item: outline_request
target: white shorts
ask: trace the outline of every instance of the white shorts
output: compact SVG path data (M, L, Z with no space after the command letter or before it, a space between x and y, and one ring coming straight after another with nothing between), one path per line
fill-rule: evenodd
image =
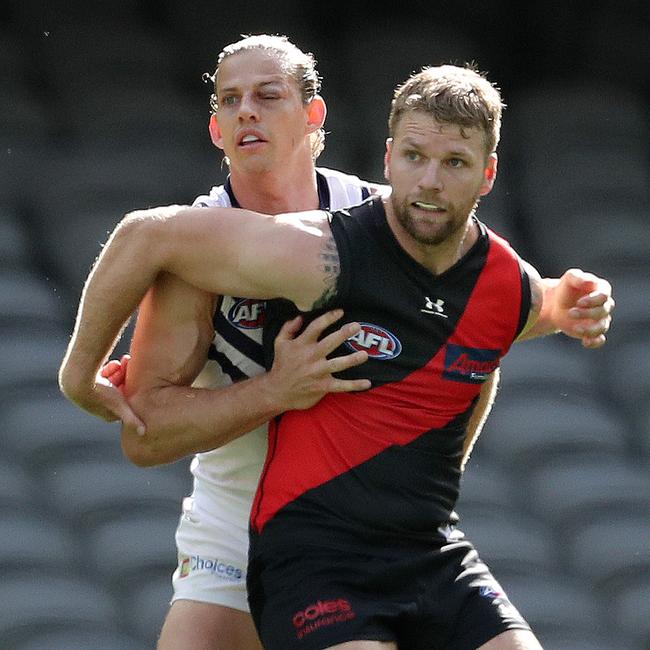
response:
M245 491L222 491L217 503L214 499L207 500L208 508L202 506L202 499L196 497L196 489L194 495L183 500L183 510L176 533L176 542L178 553L178 565L172 577L173 591L172 602L181 599L192 600L226 606L245 612L249 611L246 589L246 575L249 540L248 530L249 516L253 495Z

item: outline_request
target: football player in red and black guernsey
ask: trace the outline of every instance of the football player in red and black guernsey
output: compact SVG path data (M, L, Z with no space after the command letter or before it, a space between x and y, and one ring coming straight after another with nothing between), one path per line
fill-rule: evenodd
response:
M504 241L475 217L476 205L495 183L502 103L499 91L483 76L470 68L442 66L415 73L397 90L391 109L385 169L393 193L342 212L315 211L272 216L229 209L191 209L175 206L128 214L114 232L87 283L67 363L84 363L84 343L90 336L107 347L150 284L163 270L207 291L233 296L289 300L301 311L341 308L359 327L343 347L367 352L368 362L334 380L331 393L309 410L290 410L277 418L270 434L268 455L251 514L251 545L248 580L250 608L264 646L270 650L344 648L348 650L444 649L463 650L540 650L539 641L458 527L454 511L462 468L473 442L468 435L480 390L515 340L561 331L591 347L603 346L613 307L609 283L581 270L569 270L558 280L545 280ZM367 376L372 384L363 392L338 393L336 383ZM323 359L323 372L339 373L344 355ZM86 310L87 304L101 304L101 314Z

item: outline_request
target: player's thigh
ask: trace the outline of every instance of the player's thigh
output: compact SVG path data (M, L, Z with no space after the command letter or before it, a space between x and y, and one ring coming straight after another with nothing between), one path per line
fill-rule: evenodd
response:
M234 650L262 650L251 616L246 612L215 604L189 600L177 600L172 603L162 628L157 650Z
M542 650L542 647L532 632L528 630L513 629L500 634L481 646L478 650Z
M331 646L326 650L397 650L397 644L391 641L387 642L377 641L363 641L351 641Z

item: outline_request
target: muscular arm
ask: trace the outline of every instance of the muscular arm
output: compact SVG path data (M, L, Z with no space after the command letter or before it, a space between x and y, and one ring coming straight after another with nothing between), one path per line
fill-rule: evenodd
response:
M614 302L611 296L611 287L607 281L576 269L568 270L560 279L548 278L542 279L534 267L524 262L531 284L531 309L527 323L517 341L523 341L540 336L561 332L573 337L581 339L584 346L594 348L605 344L605 334L609 327ZM463 469L486 421L496 397L500 375L498 367L483 384L479 398L468 424L461 465Z
M123 390L131 406L146 423L146 434L141 435L126 423L122 424L122 445L124 452L134 463L144 466L170 462L198 449L192 435L199 431L212 434L214 448L221 440L220 432L211 428L204 404L207 393L190 387L204 365L214 332L212 318L216 297L193 287L168 274L161 274L142 301L131 345L131 360ZM220 422L226 425L223 415L217 413L214 417L222 416Z
M540 278L539 273L530 265L524 262L531 284L531 309L527 323L517 341L522 341L549 334L562 332L575 338L580 338L585 347L599 347L605 343L605 333L609 327L614 302L611 296L611 287L608 282L593 275L574 269L569 270L560 279ZM486 421L496 397L500 375L499 368L488 377L482 387L480 395L467 427L467 435L464 443L461 469L463 469Z
M214 331L212 320L215 297L184 283L175 276L161 274L142 302L131 346L131 356L124 391L131 406L146 423L146 435L141 435L128 425L122 425L122 445L125 455L137 465L146 466L174 461L188 454L215 448L256 427L278 414L280 407L266 388L265 375L215 390L196 388L190 386L204 366Z
M610 283L590 273L586 273L578 269L569 269L559 279L551 278L541 279L536 269L527 263L523 262L530 278L531 290L531 310L527 323L516 341L523 341L541 336L562 332L570 337L580 339L584 348L598 348L605 344L606 340L605 336L611 324L611 314L615 306Z
M206 292L260 298L283 297L294 301L300 309L307 310L331 289L337 278L330 263L327 273L322 262L324 253L332 256L332 237L324 214L320 212L270 216L234 209L213 208L187 209L178 205L133 213L124 218L112 234L92 270L84 288L72 338L59 373L60 387L70 399L96 415L110 419L110 413L98 406L94 394L96 374L109 355L125 323L161 272L168 272Z
M231 385L217 388L200 388L189 386L204 366L214 331L212 320L214 297L185 283L174 276L162 273L141 304L132 343L131 354L124 391L132 407L145 422L147 431L142 436L129 424L122 425L122 447L128 458L137 465L146 466L170 462L191 454L216 448L251 430L289 408L305 408L329 391L369 388L367 380L336 381L330 372L362 362L368 357L364 352L326 362L325 355L358 330L357 324L348 324L316 345L321 329L335 322L338 313L328 312L318 319L298 339L290 339L293 325L287 324L276 341L277 361L271 371ZM280 347L291 344L290 354L284 354ZM288 367L284 367L283 360L289 358Z

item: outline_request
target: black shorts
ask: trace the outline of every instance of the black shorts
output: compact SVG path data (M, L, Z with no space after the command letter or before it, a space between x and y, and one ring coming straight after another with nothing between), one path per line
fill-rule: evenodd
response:
M320 650L346 641L361 640L395 641L401 650L474 650L495 636L509 629L530 629L478 555L473 546L461 537L460 541L420 544L399 545L395 548L372 548L372 554L317 548L291 548L270 558L254 556L250 563L248 575L249 604L257 629L266 650Z

